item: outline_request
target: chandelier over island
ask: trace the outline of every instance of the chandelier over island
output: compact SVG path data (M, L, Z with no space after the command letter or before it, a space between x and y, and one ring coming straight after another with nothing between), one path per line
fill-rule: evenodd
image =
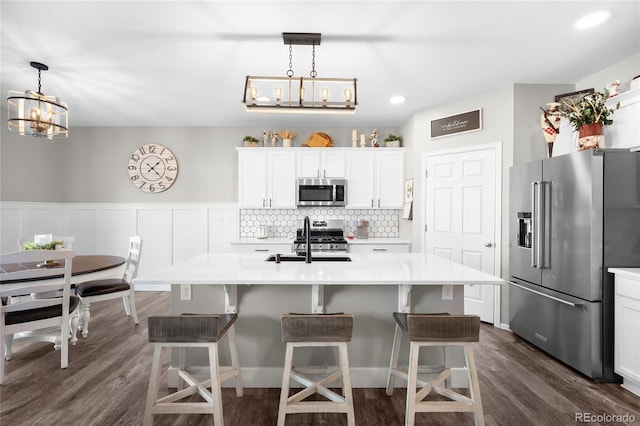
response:
M343 114L354 114L357 108L357 78L318 78L315 68L315 46L320 45L321 33L283 33L284 44L289 46L289 69L286 77L246 76L242 102L247 112L290 113ZM295 77L292 68L292 45L312 45L312 69L309 77Z

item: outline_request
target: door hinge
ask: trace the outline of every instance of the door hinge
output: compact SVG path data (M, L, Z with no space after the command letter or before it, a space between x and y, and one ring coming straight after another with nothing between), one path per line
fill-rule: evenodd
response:
M427 225L424 225L424 232L427 232Z
M425 170L425 178L428 178L428 170Z

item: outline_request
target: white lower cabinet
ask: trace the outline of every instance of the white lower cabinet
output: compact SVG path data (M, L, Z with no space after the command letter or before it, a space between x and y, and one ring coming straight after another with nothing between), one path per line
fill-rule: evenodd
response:
M608 271L615 273L615 299L614 303L615 321L614 369L616 373L622 376L624 380L623 387L640 396L640 268L634 268L624 269L612 268Z
M349 253L410 253L410 243L408 242L387 243L383 242L370 242L372 243L366 242L368 243L349 243L348 248Z

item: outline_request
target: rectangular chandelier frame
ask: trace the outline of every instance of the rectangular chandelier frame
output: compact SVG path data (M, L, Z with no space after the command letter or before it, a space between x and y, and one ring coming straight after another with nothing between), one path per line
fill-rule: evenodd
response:
M357 97L357 78L351 78L272 77L260 76L246 76L242 102L247 112L280 113L348 114L354 114L358 106Z

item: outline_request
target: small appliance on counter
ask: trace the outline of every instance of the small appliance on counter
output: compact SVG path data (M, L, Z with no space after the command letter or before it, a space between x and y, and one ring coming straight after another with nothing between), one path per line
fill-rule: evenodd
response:
M369 221L365 220L358 220L356 224L356 238L359 239L368 239L368 233Z
M348 243L344 237L344 232L343 228L344 224L342 220L312 220L309 238L312 252L346 252ZM294 251L300 255L305 255L306 245L302 224L299 224L296 233L296 238L294 242Z
M259 225L256 236L260 239L266 239L268 236L269 226L267 225Z

